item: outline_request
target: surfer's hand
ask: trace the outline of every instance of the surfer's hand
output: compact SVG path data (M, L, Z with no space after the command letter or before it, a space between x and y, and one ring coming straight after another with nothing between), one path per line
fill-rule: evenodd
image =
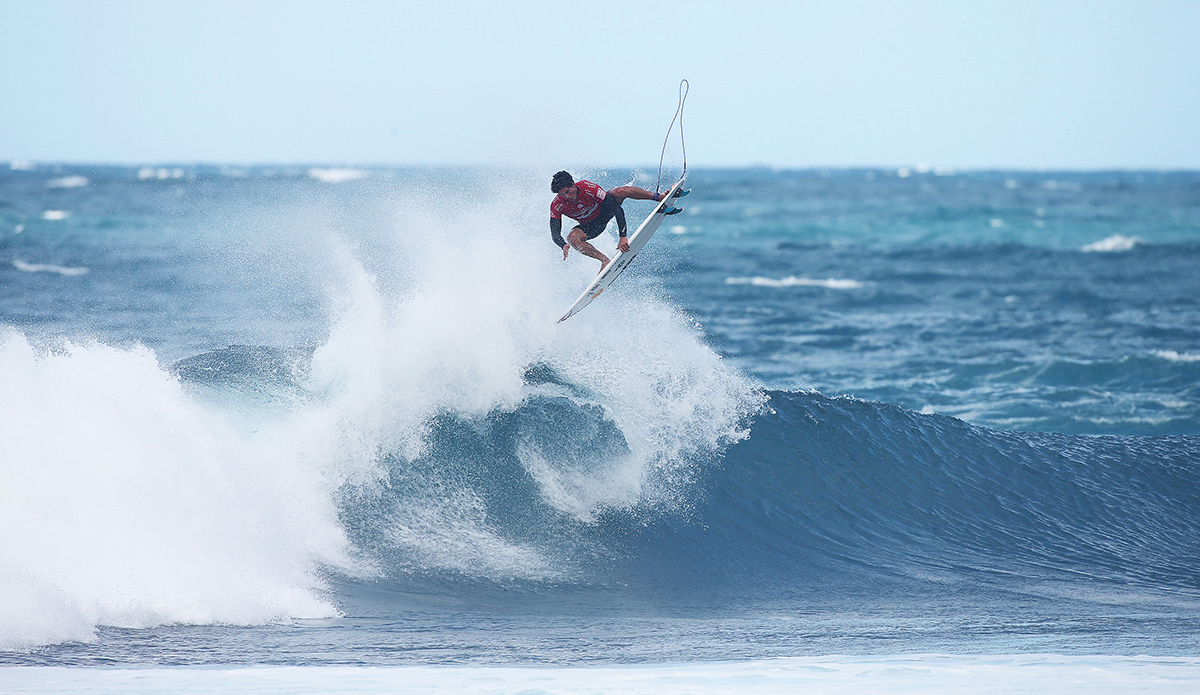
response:
M563 258L564 262L567 259L570 248L570 244L564 244L562 248L563 248Z
M619 242L617 247L619 251L623 252L627 252L630 248L627 237L623 236L619 238Z

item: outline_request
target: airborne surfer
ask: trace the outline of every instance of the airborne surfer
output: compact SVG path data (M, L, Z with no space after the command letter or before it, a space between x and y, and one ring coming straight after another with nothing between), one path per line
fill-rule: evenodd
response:
M629 250L626 220L621 204L626 199L661 201L665 194L657 194L637 186L620 186L607 191L595 183L585 180L575 181L568 171L559 171L552 177L551 189L556 195L550 206L550 224L552 240L562 249L565 261L572 246L582 254L600 261L602 270L610 259L590 244L590 240L601 234L615 215L619 233L618 251L624 252ZM572 229L565 242L562 236L562 215L572 218L579 224ZM682 210L671 208L665 214L676 214Z

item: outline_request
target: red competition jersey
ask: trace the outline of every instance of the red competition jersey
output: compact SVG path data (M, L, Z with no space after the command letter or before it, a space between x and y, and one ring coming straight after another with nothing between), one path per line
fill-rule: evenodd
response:
M581 180L575 183L577 190L577 198L573 201L567 200L557 195L550 205L551 219L559 219L565 215L581 223L587 222L595 217L598 213L600 205L607 195L604 189L596 184L586 180Z

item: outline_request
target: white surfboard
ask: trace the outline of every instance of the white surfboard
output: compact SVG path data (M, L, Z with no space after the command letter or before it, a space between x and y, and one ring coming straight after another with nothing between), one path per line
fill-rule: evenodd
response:
M564 321L580 311L602 293L628 266L666 218L666 210L670 209L675 198L683 183L682 178L670 188L667 194L655 207L651 214L629 237L629 250L618 254L609 261L558 322Z

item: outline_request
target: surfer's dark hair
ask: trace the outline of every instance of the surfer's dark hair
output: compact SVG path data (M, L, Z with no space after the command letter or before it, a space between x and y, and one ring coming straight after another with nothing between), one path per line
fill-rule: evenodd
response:
M551 191L556 194L563 188L574 185L574 179L566 170L557 172L552 178L551 185Z

